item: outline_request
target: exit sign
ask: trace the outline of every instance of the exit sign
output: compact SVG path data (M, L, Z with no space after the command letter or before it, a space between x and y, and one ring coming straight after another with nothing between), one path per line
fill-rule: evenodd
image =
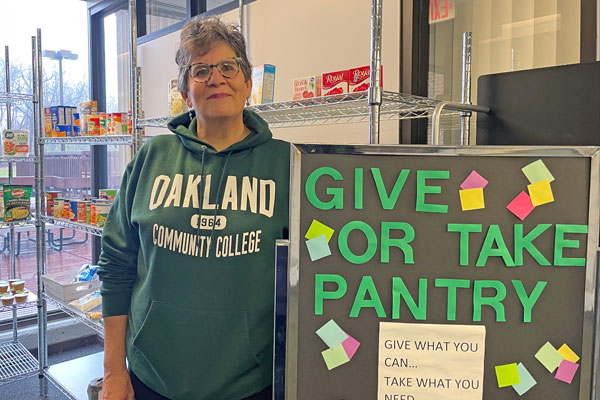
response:
M429 15L429 24L432 24L448 20L454 19L455 15L455 9L454 0L430 0Z

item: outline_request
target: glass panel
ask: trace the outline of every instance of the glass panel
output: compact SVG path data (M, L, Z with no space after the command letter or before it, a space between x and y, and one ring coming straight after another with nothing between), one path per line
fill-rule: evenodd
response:
M87 2L68 0L21 0L17 2L3 1L1 15L5 17L0 25L0 36L4 45L9 45L11 72L11 91L32 94L31 69L32 58L31 37L36 35L36 29L41 28L43 51L43 103L45 107L60 105L77 106L80 102L89 100ZM77 199L82 198L89 194L89 146L76 146L46 145L45 150L45 175L46 189L59 191L62 198ZM90 242L85 234L47 224L47 272L77 269L91 260ZM37 270L35 232L35 226L18 227L13 249L16 255L15 275L24 279L28 289L37 292L36 274ZM26 102L12 107L12 128L33 130L32 104ZM0 281L10 276L10 244L7 238L8 229L0 229ZM13 183L34 185L34 163L19 162L13 164ZM0 91L5 91L5 71L4 46L0 47ZM4 162L0 166L0 184L8 182L8 166ZM0 105L0 130L6 128L6 108ZM12 313L0 313L0 320L11 318Z
M207 11L208 11L222 6L226 4L233 3L235 4L234 8L237 8L239 3L238 1L224 0L208 0L206 1Z
M462 57L462 40L463 32L471 31L473 35L472 46L472 101L477 102L477 80L480 75L545 67L579 62L580 42L580 0L430 0L430 37L429 96L442 100L461 101ZM447 118L441 123L443 144L459 144L459 118L451 119ZM472 118L472 133L476 118Z
M146 33L148 34L169 26L174 24L187 18L186 0L146 0Z
M130 109L129 91L130 85L129 62L129 18L127 10L121 10L104 17L104 25L106 96L106 113L127 113ZM122 175L131 157L131 149L127 146L108 145L107 150L108 188L114 189L119 187Z

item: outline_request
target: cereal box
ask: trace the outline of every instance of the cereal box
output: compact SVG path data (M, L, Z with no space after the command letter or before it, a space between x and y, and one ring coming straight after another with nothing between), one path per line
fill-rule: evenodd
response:
M275 75L276 67L270 64L262 64L264 65L257 66L253 68L252 77L252 84L251 105L257 105L271 103L273 102L274 96Z
M7 222L25 220L30 217L30 202L32 190L32 186L28 186L4 185L3 188L4 214L4 221Z
M346 93L348 93L349 75L349 70L344 70L342 71L332 72L323 74L322 79L322 90L323 96L336 95Z
M349 70L349 93L367 91L370 86L370 66L363 66L365 67L354 68ZM381 77L380 84L383 88L383 66L381 66Z
M322 88L322 76L311 76L304 78L294 79L293 84L293 100L297 100L307 98L317 97L321 96Z
M117 194L117 189L99 189L99 199L114 201Z

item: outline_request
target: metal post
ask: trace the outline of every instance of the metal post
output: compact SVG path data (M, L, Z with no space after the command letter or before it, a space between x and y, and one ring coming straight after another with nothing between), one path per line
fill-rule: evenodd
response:
M471 104L471 64L472 42L472 32L465 32L463 35L463 49L462 72L462 95L461 102L464 104ZM471 112L462 112L460 116L461 118L461 135L460 144L463 146L470 144L470 126Z
M48 367L47 330L47 304L44 295L44 290L41 276L46 273L45 222L41 220L41 216L44 211L44 194L45 188L43 176L44 176L44 146L41 140L43 135L43 103L42 58L41 30L37 28L37 39L35 42L34 60L35 66L33 73L34 79L34 99L38 99L34 107L34 115L37 114L37 122L34 126L34 140L36 152L35 157L35 162L38 169L36 179L39 189L37 196L38 201L36 212L36 245L38 260L38 299L37 303L38 311L38 327L39 331L38 342L38 356L40 368L39 375L43 377L44 369ZM48 387L44 385L46 392Z
M239 5L238 3L239 11L239 26L240 32L244 37L245 28L244 13L243 8L244 4L244 0L239 0Z
M381 77L381 52L382 30L382 4L383 0L372 0L371 31L371 52L370 75L370 86L368 95L369 109L370 132L369 141L370 144L380 144L380 109L382 102Z
M136 95L138 86L137 55L137 16L136 9L137 11L136 0L129 0L130 29L129 53L130 69L130 98L131 110L133 143L134 151L137 151L137 140L138 136L137 125L137 121L139 117L138 108L139 100Z
M15 229L14 225L12 223L9 227L10 259L10 270L9 274L11 279L16 279L16 252ZM8 95L10 92L10 63L9 50L8 46L5 46L5 67L6 89ZM13 341L18 341L17 322L17 310L15 305L13 305L12 310L13 324L12 328L13 332ZM12 129L11 110L10 99L7 104L7 129ZM12 164L9 160L8 165L8 181L9 185L12 184L13 176Z

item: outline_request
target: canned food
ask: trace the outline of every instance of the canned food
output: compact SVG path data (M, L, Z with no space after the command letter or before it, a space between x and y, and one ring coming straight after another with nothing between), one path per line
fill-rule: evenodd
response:
M54 201L61 196L62 192L60 191L47 191L46 193L47 207L47 215L52 216L53 216L53 213Z
M64 204L64 199L60 198L55 198L54 201L53 214L55 218L62 218L63 214Z
M70 200L66 199L64 199L63 202L63 211L62 218L70 220L71 218Z
M104 226L112 205L113 204L103 203L96 203L96 226L100 227Z

